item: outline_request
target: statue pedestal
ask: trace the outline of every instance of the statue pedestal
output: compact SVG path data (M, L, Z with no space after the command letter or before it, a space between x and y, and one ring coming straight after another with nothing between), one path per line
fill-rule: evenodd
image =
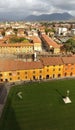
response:
M64 99L63 97L63 101L66 103L64 104L71 103L71 101L69 97L65 97Z

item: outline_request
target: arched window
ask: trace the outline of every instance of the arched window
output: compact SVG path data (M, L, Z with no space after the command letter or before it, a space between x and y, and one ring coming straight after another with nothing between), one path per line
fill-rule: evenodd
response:
M35 78L37 77L33 76L33 80L37 79Z
M5 82L8 82L8 79L5 79Z
M53 74L53 78L55 78L55 74Z
M61 77L61 74L58 74L58 78Z
M64 76L67 76L67 73L65 73Z
M49 79L49 75L46 75L46 79Z
M71 76L74 74L71 72L70 75Z
M42 76L40 74L39 79L42 79Z

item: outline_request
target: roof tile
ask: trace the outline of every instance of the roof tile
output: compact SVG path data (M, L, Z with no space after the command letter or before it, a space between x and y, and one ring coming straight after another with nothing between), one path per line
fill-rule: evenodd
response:
M42 37L48 45L53 47L56 48L60 48L60 46L48 36L44 34L42 34Z
M16 60L7 60L3 59L5 60L0 60L0 71L4 71L2 72L6 71L10 71L21 70L26 70L35 69L39 69L43 67L42 63L40 61L38 62L33 62L35 61L31 62L27 62Z

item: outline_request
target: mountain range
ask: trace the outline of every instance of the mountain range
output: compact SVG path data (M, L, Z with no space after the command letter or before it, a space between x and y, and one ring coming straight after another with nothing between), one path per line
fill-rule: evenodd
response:
M38 16L34 15L30 15L25 18L26 21L58 21L67 20L74 19L74 16L70 15L72 14L66 13L54 13L50 14L43 14Z
M20 14L16 13L15 14L13 13L6 13L8 12L4 13L0 12L0 21L56 21L67 20L74 19L74 16L70 15L72 14L66 13L57 13L47 14L37 15L39 16L35 15L30 15L26 17L25 18L25 13Z

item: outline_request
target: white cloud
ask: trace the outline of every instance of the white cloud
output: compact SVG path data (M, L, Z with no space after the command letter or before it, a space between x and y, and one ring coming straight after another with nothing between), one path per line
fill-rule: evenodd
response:
M75 0L0 0L0 12L9 12L16 13L16 12L21 14L24 13L26 14L24 15L34 14L38 14L36 15L41 14L47 13L60 12L66 12L64 11L68 12L67 11L71 13L72 14L74 14L75 8Z

